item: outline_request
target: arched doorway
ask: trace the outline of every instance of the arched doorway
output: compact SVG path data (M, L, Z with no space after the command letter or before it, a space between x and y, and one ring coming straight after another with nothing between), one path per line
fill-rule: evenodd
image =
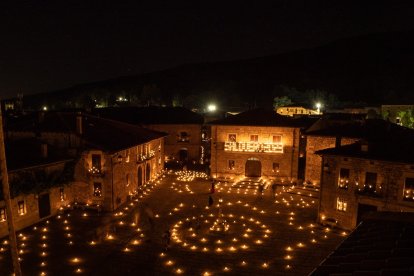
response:
M248 177L260 177L261 175L261 170L262 168L260 160L256 158L250 158L246 161L245 168L245 176Z
M138 169L138 182L137 180L138 188L139 188L141 187L143 183L142 182L142 169L140 166Z
M145 182L148 182L149 181L151 177L150 178L151 171L150 164L146 164L146 169L145 178Z
M183 162L184 163L188 161L188 149L186 148L182 148L181 150L180 148L179 155L179 161Z

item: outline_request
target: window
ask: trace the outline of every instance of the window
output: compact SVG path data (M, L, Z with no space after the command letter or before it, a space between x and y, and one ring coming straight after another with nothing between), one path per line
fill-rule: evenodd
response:
M350 171L349 169L341 168L340 171L339 179L338 183L338 187L344 189L348 189L348 187Z
M126 176L126 186L127 188L130 184L130 176L128 173Z
M339 211L343 211L344 213L347 209L347 202L344 200L338 197L337 200L337 204L336 209Z
M99 154L92 154L92 167L100 171L101 169L101 155Z
M250 142L258 142L258 135L250 135Z
M279 173L279 163L273 163L272 166L272 171L275 172Z
M414 178L406 178L405 181L404 192L403 199L407 201L414 201Z
M98 182L94 182L93 185L93 195L96 197L101 197L102 195L102 183Z
M127 163L129 163L130 159L130 150L128 149L126 150L125 161Z
M230 170L234 170L235 166L235 161L233 160L229 160L228 162L228 166Z
M59 193L60 191L60 200L63 201L64 201L65 197L64 188L60 188Z
M23 200L19 201L18 202L18 213L19 215L23 215L26 214L26 208L25 201Z
M364 191L366 192L370 192L375 193L376 189L377 179L377 174L375 173L370 172L366 172L365 179Z
M2 222L6 221L6 209L4 208L0 208L0 222Z
M189 136L187 132L180 132L179 137L179 142L189 142Z
M236 142L237 135L235 134L229 134L228 137L228 141L231 142Z
M282 139L280 138L282 138L281 135L274 135L273 138L273 143L275 143L280 144Z

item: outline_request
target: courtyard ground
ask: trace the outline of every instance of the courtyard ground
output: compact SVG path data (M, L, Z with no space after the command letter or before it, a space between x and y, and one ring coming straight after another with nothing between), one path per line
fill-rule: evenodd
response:
M100 214L95 211L81 208L69 209L60 215L19 232L18 237L22 271L24 275L166 275L174 274L197 275L307 275L331 252L336 248L345 237L345 233L338 230L330 230L315 224L318 202L314 194L305 190L300 192L279 186L275 198L270 189L264 190L263 197L258 194L257 189L235 186L230 183L218 183L212 196L214 203L208 208L208 200L211 183L200 174L189 173L185 175L167 174L137 198L114 214ZM10 249L7 240L3 239L0 243L0 275L11 275ZM172 232L171 243L166 251L163 235L168 228ZM228 231L221 231L224 226Z

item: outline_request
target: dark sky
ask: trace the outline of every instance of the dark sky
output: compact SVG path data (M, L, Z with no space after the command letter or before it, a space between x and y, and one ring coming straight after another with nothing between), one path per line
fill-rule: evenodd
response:
M240 59L274 54L295 49L316 46L339 38L374 32L414 29L413 10L409 1L390 1L386 4L375 1L328 1L324 2L291 0L285 1L276 1L271 5L263 5L253 2L213 6L209 1L203 1L211 5L200 6L179 4L175 1L167 1L163 4L141 1L120 1L54 0L47 1L37 0L15 0L8 3L0 2L0 97L15 96L20 90L24 95L63 88L81 83L164 69L186 63ZM377 3L369 6L366 2Z

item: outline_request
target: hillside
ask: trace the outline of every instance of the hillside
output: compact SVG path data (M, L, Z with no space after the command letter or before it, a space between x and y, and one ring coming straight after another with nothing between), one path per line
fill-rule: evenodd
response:
M202 101L217 100L223 105L230 106L252 104L263 106L270 106L274 96L282 96L278 86L296 87L300 91L311 89L325 90L336 95L341 101L352 102L379 103L414 102L414 94L409 93L414 89L414 79L412 75L414 71L414 31L399 32L374 34L339 40L316 48L300 50L272 56L243 60L211 63L189 64L162 71L133 76L124 77L93 83L78 85L67 89L24 97L25 105L36 107L46 104L57 107L78 107L79 103L84 103L92 100L105 98L107 103L114 102L117 97L122 95L134 103L161 102L169 105L173 99L201 106Z

